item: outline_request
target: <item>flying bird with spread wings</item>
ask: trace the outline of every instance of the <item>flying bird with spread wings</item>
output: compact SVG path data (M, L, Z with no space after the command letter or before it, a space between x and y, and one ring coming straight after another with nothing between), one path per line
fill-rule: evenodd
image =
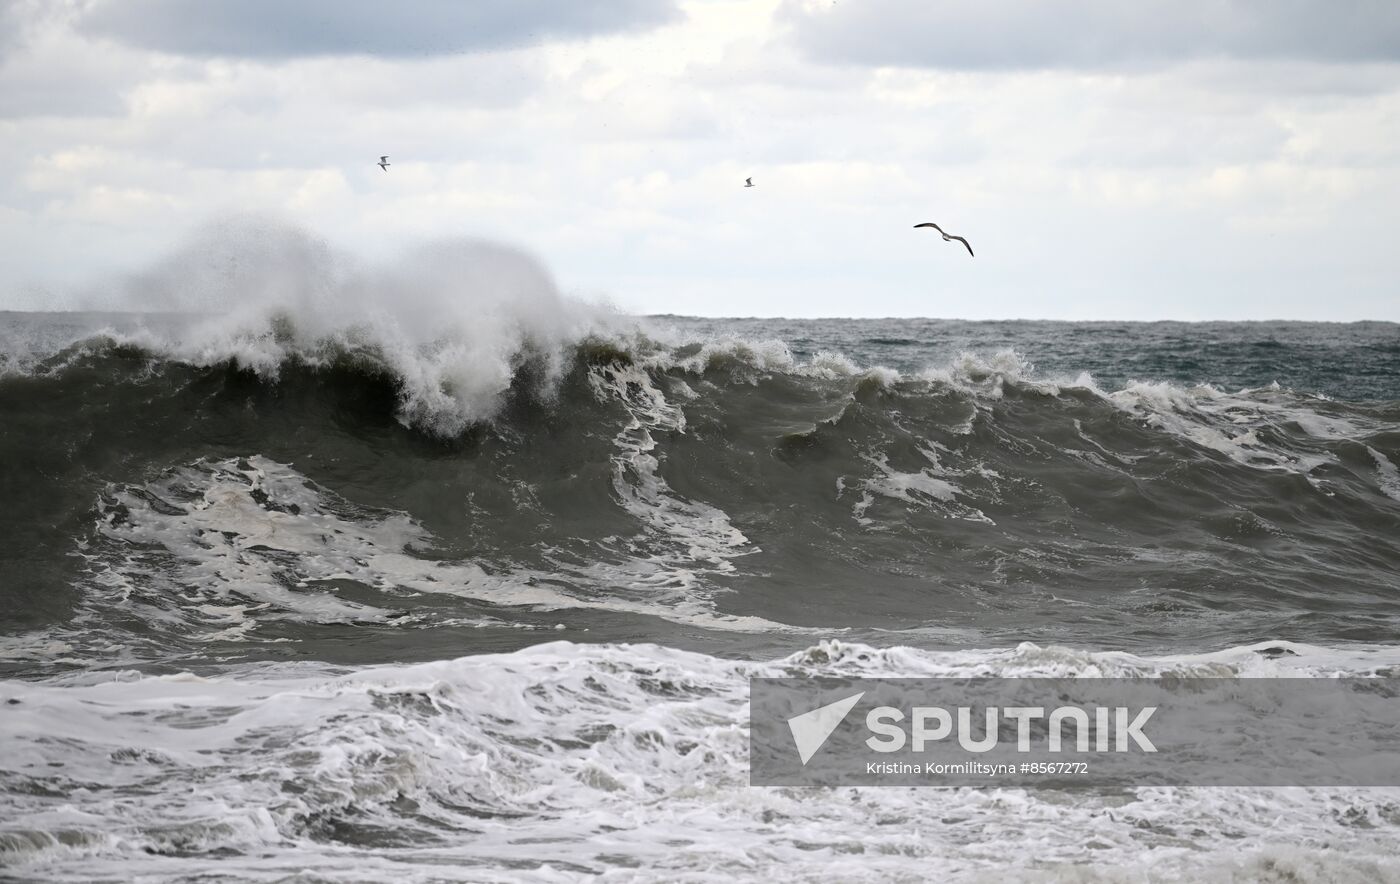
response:
M388 157L386 154L385 156L381 156L380 161L376 164L381 167L382 170L387 171L387 168L391 165L388 161Z
M970 256L975 256L971 247L967 240L960 236L952 235L944 231L937 224L930 222L926 222L914 225L915 229L924 227L931 228L939 232L945 242L957 241L962 243L967 249Z
M744 186L747 188L757 186L752 183L752 177L746 178L746 182Z

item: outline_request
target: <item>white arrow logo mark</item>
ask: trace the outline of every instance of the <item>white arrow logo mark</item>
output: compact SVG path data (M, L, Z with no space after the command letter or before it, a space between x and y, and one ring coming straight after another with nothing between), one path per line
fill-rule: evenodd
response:
M788 723L802 763L804 766L821 747L865 693L865 691L788 719Z

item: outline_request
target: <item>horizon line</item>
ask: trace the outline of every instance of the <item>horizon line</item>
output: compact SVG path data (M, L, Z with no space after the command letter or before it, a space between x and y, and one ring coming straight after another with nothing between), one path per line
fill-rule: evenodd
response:
M1357 319L1321 319L1273 318L1251 319L1198 318L1190 319L1164 318L1112 318L1072 319L1048 317L1014 317L976 318L918 315L851 316L737 315L715 315L680 313L650 313L619 311L619 315L639 319L679 319L721 321L874 321L919 320L935 322L998 323L1123 324L1159 324L1166 323L1189 324L1224 323L1237 324L1317 324L1340 325L1367 324L1400 325L1400 319L1361 318ZM35 310L0 308L0 315L70 315L93 314L141 316L217 316L226 314L212 311L103 309L57 309Z

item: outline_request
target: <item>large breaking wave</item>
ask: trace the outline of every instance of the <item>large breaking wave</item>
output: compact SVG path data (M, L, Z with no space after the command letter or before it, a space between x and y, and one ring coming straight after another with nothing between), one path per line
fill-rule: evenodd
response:
M289 624L356 625L398 630L470 625L491 629L552 628L556 611L592 611L768 637L837 629L866 638L887 631L963 642L1102 633L1133 647L1168 636L1205 644L1276 638L1361 637L1400 614L1389 579L1400 565L1400 419L1395 403L1346 403L1274 386L1235 390L1144 380L1105 390L1090 374L1044 376L1013 351L974 352L905 372L819 351L802 359L779 339L695 338L558 299L529 312L516 302L480 322L438 323L434 338L415 339L404 323L347 312L343 327L280 310L195 321L144 318L142 328L109 328L32 357L0 383L21 414L44 414L44 442L11 433L15 457L44 461L73 492L68 517L87 523L70 550L79 622L99 623L110 646L112 624L135 615L141 637L118 643L138 660L142 644L294 641ZM11 477L20 493L35 495L44 470ZM45 635L46 647L70 648L66 636Z
M1400 396L1328 396L1248 371L1248 383L1197 383L1138 369L1137 341L1118 342L1116 375L1080 365L1085 349L1045 370L1003 343L935 351L895 326L640 320L564 295L529 256L490 243L436 243L381 267L351 259L296 231L237 225L213 230L167 262L114 288L128 313L0 316L0 559L9 614L0 643L4 794L16 817L0 827L0 863L59 880L201 875L215 856L237 878L720 879L782 875L796 880L981 879L1008 872L1027 880L1373 880L1395 876L1393 795L1372 790L1135 790L1072 797L1049 790L756 790L747 788L746 679L753 675L1394 676L1400 595ZM1339 373L1393 392L1395 346L1383 328L1353 349L1384 364ZM1018 330L1041 348L1072 347L1083 329Z

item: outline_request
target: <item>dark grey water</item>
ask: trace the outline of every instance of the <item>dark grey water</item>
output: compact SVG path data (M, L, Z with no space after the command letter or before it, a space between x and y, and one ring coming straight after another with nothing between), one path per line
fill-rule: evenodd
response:
M247 337L216 337L193 359L169 341L196 334L174 317L154 318L164 338L87 338L77 330L130 317L10 316L8 339L25 341L1 387L6 592L10 634L53 633L131 665L304 656L347 663L398 662L527 646L558 625L588 641L651 640L718 654L775 654L807 646L815 634L946 648L1052 640L1144 651L1208 650L1277 638L1328 643L1392 641L1400 624L1400 343L1393 325L968 323L930 320L697 320L662 317L572 349L547 381L538 355L520 354L489 414L446 433L435 420L460 399L414 406L413 363L393 365L376 348L317 344L316 359L285 329L275 379L250 359Z
M1384 322L1332 323L1290 322L1132 322L974 321L929 319L857 320L703 319L676 317L655 317L697 334L782 339L802 358L823 350L843 352L865 365L886 365L908 372L940 364L965 351L985 353L1013 349L1040 373L1070 378L1087 371L1106 389L1117 389L1131 381L1170 381L1178 385L1209 384L1229 390L1278 384L1300 392L1311 392L1349 401L1395 401L1400 395L1400 325Z
M918 795L832 808L808 794L760 794L744 786L744 680L750 674L1364 674L1394 664L1400 609L1400 328L1390 324L953 322L937 320L625 320L551 309L411 323L277 311L246 319L0 314L0 660L8 753L0 778L14 821L0 826L0 852L41 877L189 876L216 855L239 877L277 879L309 867L333 879L412 874L485 880L748 875L776 858L810 876L975 875L997 854L1029 867L1173 868L1197 880L1287 864L1289 853L1235 854L1239 838L1350 844L1307 856L1326 876L1366 875L1395 829L1381 799L1354 794L1256 802L1238 795L1178 796L1166 811L1141 798L1025 799L1029 815L995 810L1001 791L943 795L945 826L921 836L880 820L923 813ZM1159 827L1192 829L1190 859L1168 847ZM1033 835L1048 848L1034 857L1015 845ZM1092 828L1103 836L1090 853L1077 834Z

